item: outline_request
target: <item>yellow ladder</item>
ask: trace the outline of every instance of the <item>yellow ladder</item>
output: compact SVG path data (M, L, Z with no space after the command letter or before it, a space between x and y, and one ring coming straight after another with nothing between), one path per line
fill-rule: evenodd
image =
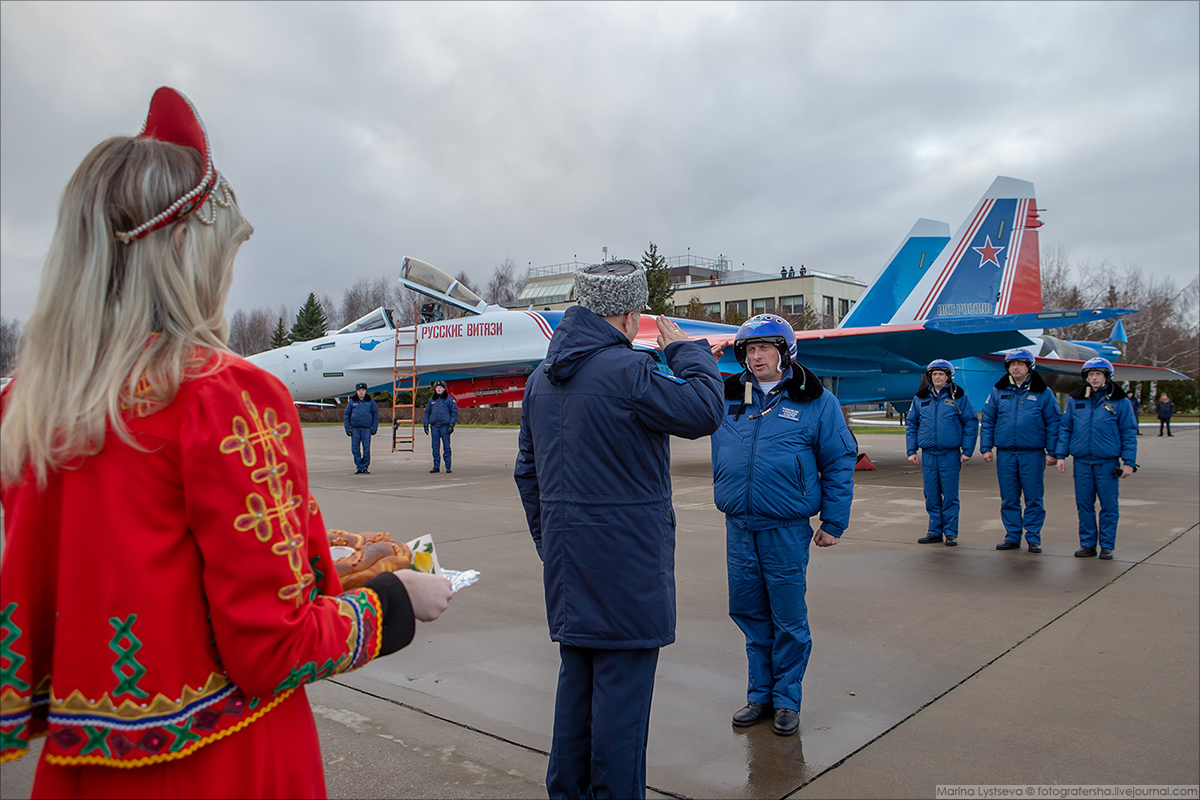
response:
M415 452L415 408L418 380L416 365L416 325L410 330L396 329L395 352L392 397L393 423L392 452L403 451ZM408 397L407 402L401 402L401 395L407 393Z

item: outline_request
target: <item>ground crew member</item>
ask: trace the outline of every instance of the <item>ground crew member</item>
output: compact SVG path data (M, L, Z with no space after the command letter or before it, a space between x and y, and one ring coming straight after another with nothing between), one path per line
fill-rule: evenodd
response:
M1160 424L1160 429L1159 436L1163 436L1163 430L1164 424L1166 429L1166 433L1168 437L1173 437L1170 427L1170 420L1173 415L1175 410L1173 402L1166 393L1163 393L1156 405L1156 411Z
M938 359L930 363L926 371L927 385L921 388L915 396L906 418L906 442L909 462L922 464L924 491L929 521L928 535L918 539L919 543L943 543L947 546L957 546L959 511L959 480L961 465L969 460L974 450L977 438L978 422L973 406L962 388L953 383L954 367L948 360Z
M371 436L376 434L380 419L378 407L373 398L367 395L367 383L357 383L356 392L348 400L344 416L344 424L347 436L352 438L351 450L356 468L356 474L369 474Z
M722 419L721 377L706 341L692 342L671 319L657 317L658 343L674 376L659 372L649 353L631 350L649 293L644 268L624 259L575 272L577 305L566 310L549 344L546 360L530 375L525 390L514 475L543 571L550 638L559 643L561 663L555 701L552 744L546 779L549 798L645 798L647 740L655 671L660 648L674 642L676 617L674 569L675 517L671 499L670 436L694 439L714 433Z
M432 450L433 466L429 473L440 473L441 448L444 444L446 474L452 473L451 460L452 456L450 438L456 424L459 412L455 400L448 392L444 381L436 380L432 383L434 394L425 407L423 428L426 435L430 434L430 427L433 427Z
M1083 364L1081 373L1086 382L1085 386L1071 394L1062 418L1057 447L1057 469L1065 474L1065 457L1074 456L1073 472L1079 523L1080 549L1075 552L1075 557L1094 557L1099 542L1101 560L1113 559L1119 511L1119 479L1127 477L1136 471L1136 422L1125 392L1112 381L1113 365L1104 358L1093 358ZM1095 505L1098 497L1100 506L1098 527Z
M733 725L745 728L773 715L773 732L785 736L797 734L804 676L812 647L805 595L810 542L824 548L836 544L849 523L857 448L835 396L823 388L819 378L796 361L796 334L785 320L770 313L749 318L739 329L734 342L734 354L745 371L724 381L726 414L723 423L711 439L715 503L726 514L729 614L745 636L748 665L747 705L733 715ZM819 513L821 522L815 535L809 520Z
M980 431L980 451L985 462L992 462L994 445L1001 502L1001 516L1006 538L995 546L997 550L1019 550L1023 530L1029 553L1041 553L1041 532L1045 516L1043 501L1045 467L1054 464L1060 414L1053 393L1037 373L1035 359L1029 350L1019 349L1006 354L1005 361L1007 375L996 383L983 407ZM1025 501L1024 514L1021 503L1022 493Z

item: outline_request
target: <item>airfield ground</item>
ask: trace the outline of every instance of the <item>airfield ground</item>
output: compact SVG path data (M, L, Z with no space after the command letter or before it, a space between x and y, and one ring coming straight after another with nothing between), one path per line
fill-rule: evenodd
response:
M651 721L647 774L652 796L707 798L933 797L937 785L1197 784L1200 780L1200 432L1185 427L1172 439L1144 436L1139 442L1140 472L1123 482L1116 560L1079 559L1072 477L1048 470L1043 554L993 549L1002 538L995 468L976 456L963 471L960 547L916 544L926 530L920 471L905 460L902 436L860 433L859 441L879 470L857 472L852 527L839 545L812 553L808 598L814 641L798 737L777 738L767 725L735 730L729 716L745 702L745 660L742 636L727 616L723 517L712 505L708 442L672 441L677 534L678 640L661 653ZM454 437L454 474L429 474L428 439L417 433L418 453L388 453L384 436L376 437L371 476L356 476L341 426L304 426L312 487L328 525L355 531L390 531L399 539L432 533L444 568L480 570L480 581L458 592L442 620L419 625L417 639L405 651L307 689L320 731L331 798L544 798L558 653L547 635L539 566L512 478L516 430L459 428ZM0 796L28 797L36 759L29 757L3 766ZM632 552L612 554L617 562L640 557Z

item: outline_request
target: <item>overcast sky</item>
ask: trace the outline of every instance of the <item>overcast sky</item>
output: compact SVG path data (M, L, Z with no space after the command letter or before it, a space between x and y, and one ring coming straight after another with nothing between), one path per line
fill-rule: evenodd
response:
M919 216L958 226L997 174L1033 181L1042 213L1041 247L1066 247L1077 262L1131 264L1183 286L1197 276L1200 238L1200 4L1194 2L834 3L527 3L75 3L6 1L0 4L0 313L22 319L34 298L62 187L86 153L109 135L137 134L155 88L170 84L190 96L210 130L218 169L228 178L256 232L240 253L227 310L300 305L311 290L336 300L359 278L396 277L402 256L412 255L483 284L506 257L525 267L614 256L638 259L653 240L663 255L729 256L735 267L773 273L784 264L871 279Z

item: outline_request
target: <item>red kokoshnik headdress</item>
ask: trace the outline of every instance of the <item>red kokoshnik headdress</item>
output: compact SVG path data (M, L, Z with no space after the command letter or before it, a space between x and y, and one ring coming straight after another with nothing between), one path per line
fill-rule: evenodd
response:
M137 138L147 138L193 148L201 154L203 159L203 172L200 182L156 216L132 230L114 233L117 239L126 244L151 232L181 219L188 214L198 210L211 198L216 206L228 207L232 202L230 189L213 164L211 145L204 124L195 108L185 95L169 87L161 87L153 95L147 117ZM200 214L196 217L202 222L210 225L215 222L216 212L215 206L209 219Z

